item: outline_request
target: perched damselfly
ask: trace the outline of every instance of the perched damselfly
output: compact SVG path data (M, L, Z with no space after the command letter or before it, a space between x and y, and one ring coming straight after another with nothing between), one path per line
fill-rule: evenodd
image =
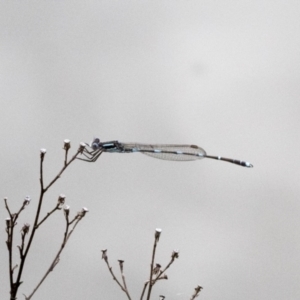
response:
M94 138L94 140L89 144L86 143L89 149L85 148L82 153L85 158L78 158L81 160L89 162L95 162L100 156L103 152L114 153L130 153L139 152L146 155L156 158L165 160L178 161L188 161L200 159L207 158L225 161L245 167L250 168L254 166L248 162L235 159L220 157L222 156L213 156L207 155L205 150L198 146L194 145L168 144L151 144L129 143L123 143L118 141L100 142L100 138Z

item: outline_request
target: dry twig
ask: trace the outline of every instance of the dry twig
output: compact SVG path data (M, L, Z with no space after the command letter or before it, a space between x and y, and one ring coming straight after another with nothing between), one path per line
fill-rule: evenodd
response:
M6 220L7 241L6 241L9 257L9 267L10 289L10 300L16 300L19 287L22 283L21 279L23 272L27 256L31 247L36 231L42 223L44 223L46 219L56 211L61 209L64 202L64 196L59 197L57 205L40 221L40 214L44 196L48 190L60 177L66 169L77 157L77 156L83 152L85 144L81 143L75 155L68 161L68 151L70 148L70 141L65 139L64 144L65 155L64 164L62 168L55 178L45 187L44 185L43 172L43 164L46 152L46 149L40 149L40 194L34 221L31 232L29 233L30 224L26 223L22 228L21 233L21 245L18 246L20 257L20 263L13 266L12 258L13 256L13 251L14 229L17 224L17 220L20 214L30 202L30 197L28 196L25 198L21 207L17 213L12 213L9 208L7 198L4 198L5 206L9 216ZM78 214L72 222L67 222L67 227L62 245L56 257L54 265L52 262L52 269L57 263L61 252L65 246L68 239L78 223L83 217L87 210L84 208L79 217ZM26 299L30 299L34 293L46 277L47 273L34 290L34 292ZM76 219L76 221L71 231L68 232L69 227ZM18 266L19 266L15 281L14 278L14 272ZM26 236L30 236L26 245Z

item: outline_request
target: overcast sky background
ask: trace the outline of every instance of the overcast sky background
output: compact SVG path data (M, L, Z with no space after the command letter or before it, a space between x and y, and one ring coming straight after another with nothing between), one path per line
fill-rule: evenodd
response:
M111 265L119 276L117 259L124 259L127 284L133 299L139 299L143 285L147 281L155 227L163 228L155 260L165 267L174 248L180 250L180 257L167 273L169 279L154 286L153 300L164 294L167 300L188 300L197 284L204 287L199 298L208 300L300 299L299 185L300 165L299 152L300 30L300 1L285 0L257 1L1 1L0 6L0 54L1 148L0 197L8 197L12 211L16 211L27 194L33 199L19 219L16 237L14 262L18 263L17 247L21 226L26 222L32 224L39 193L39 148L46 148L45 181L49 182L59 172L63 162L63 139L71 139L73 153L81 141L88 142L96 135L103 141L116 140L125 142L197 144L209 154L248 160L255 166L251 169L209 159L185 163L161 161L139 154L103 154L95 164L76 161L46 195L43 215L55 206L58 195L64 193L73 215L85 205L90 211L74 232L56 268L38 291L35 298L47 300L56 299L127 299L112 279L101 256L100 249L107 248ZM47 269L61 243L64 227L63 213L59 212L38 230L26 265L18 299L22 299L22 293L29 294ZM0 299L9 299L8 263L4 220L7 216L3 203L0 212L2 223L0 250Z

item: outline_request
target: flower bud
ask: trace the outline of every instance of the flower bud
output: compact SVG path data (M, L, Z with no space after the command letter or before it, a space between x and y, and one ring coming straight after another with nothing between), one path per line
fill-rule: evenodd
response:
M171 257L174 259L179 257L179 250L175 249L177 250L173 250Z
M161 266L160 264L156 264L156 265L153 269L153 274L157 274L160 270Z
M31 200L30 196L26 196L24 199L23 205L24 204L25 205L29 205L29 204Z
M60 206L64 204L65 202L65 197L67 197L63 194L60 194L58 198L58 203Z
M25 223L23 226L21 231L23 235L24 233L24 235L27 234L29 232L30 224L29 223Z
M83 150L85 149L86 145L85 143L81 142L79 146L78 152L79 151L82 155Z
M123 268L124 260L118 260L121 271L122 272L123 272Z
M64 210L65 215L68 216L70 211L70 206L69 205L65 205Z
M202 288L199 284L195 289L196 293L198 294L203 288L203 286Z
M84 213L84 216L89 210L85 207L82 208L82 213Z
M82 210L77 213L77 218L81 219L82 218L83 218L88 211L89 210L85 207L83 207Z
M107 249L104 249L100 251L102 251L102 260L103 258L106 262L107 260L107 253L106 255Z
M163 231L159 228L156 228L155 233L155 238L158 242L161 232Z
M64 145L63 149L65 150L69 150L71 148L70 141L71 140L65 139L64 141Z
M39 150L41 151L40 152L41 158L44 158L45 155L47 150L43 148Z

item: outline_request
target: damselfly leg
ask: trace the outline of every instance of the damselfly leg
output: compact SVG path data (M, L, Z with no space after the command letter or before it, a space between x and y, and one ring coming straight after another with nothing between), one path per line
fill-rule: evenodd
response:
M101 148L95 150L89 151L85 148L82 153L82 155L86 157L85 159L83 158L79 158L77 159L85 161L90 162L94 162L99 158L103 151Z

